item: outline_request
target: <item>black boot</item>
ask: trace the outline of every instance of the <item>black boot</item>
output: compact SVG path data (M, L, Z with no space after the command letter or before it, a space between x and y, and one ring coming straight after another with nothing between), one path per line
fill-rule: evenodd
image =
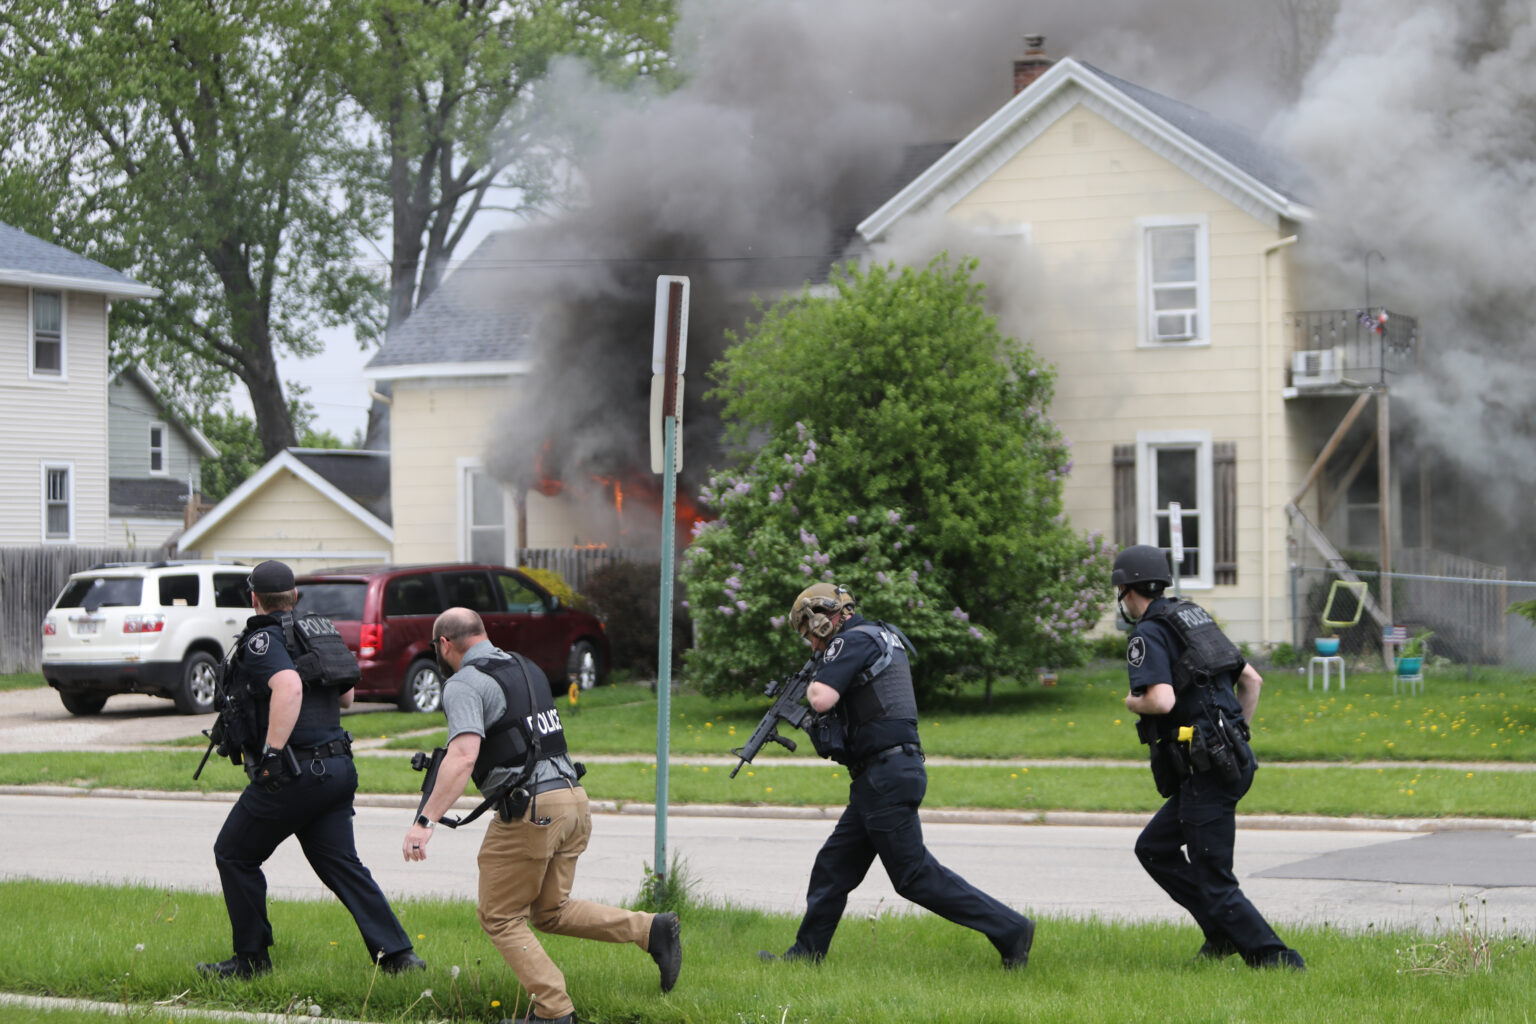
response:
M396 974L413 970L425 970L428 966L425 960L416 955L410 946L406 949L382 956L379 961L381 969L387 973Z
M269 972L272 968L271 959L265 954L244 954L238 953L229 959L215 963L197 963L196 968L201 975L219 980L230 979L246 979Z
M1002 966L1008 970L1023 969L1027 964L1035 933L1035 922L1031 919L1026 918L1024 927L1018 934L1008 948L1002 951Z
M670 991L676 983L680 971L682 956L679 919L675 913L667 912L655 915L651 924L648 943L650 955L659 968L661 989L664 993Z

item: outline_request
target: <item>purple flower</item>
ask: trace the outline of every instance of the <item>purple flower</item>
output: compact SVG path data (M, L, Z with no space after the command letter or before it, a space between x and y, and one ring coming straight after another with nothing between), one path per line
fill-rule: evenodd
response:
M734 615L736 609L729 605L721 605L717 607L717 611L726 616Z
M819 547L819 542L815 535L806 531L802 526L799 531L799 536L802 544L812 547Z
M770 624L772 628L777 629L782 628L785 623L786 619L784 616L772 616L770 619Z
M814 562L819 565L828 565L830 561L830 556L820 552L819 552L814 555Z
M803 462L806 466L813 464L817 461L814 450L808 450L803 458Z
M846 519L847 525L854 526L858 525L859 520L857 515L849 515Z
M744 600L737 600L735 603L735 608L743 612L747 611L748 607L748 603Z
M770 503L779 503L783 498L783 491L779 485L775 485L768 495Z
M734 589L739 590L742 585L741 579L735 575L731 575L724 583L724 587L728 589Z
M900 522L901 514L899 511L893 509L887 511L887 518L889 523L894 525Z
M889 582L887 575L882 571L878 571L876 574L876 578L879 583L884 584Z
M962 622L969 621L969 615L959 607L957 605L951 613L955 618Z
M803 575L810 576L812 572L812 567L808 564L800 564L799 569Z
M981 640L985 637L977 627L973 626L969 628L969 632L972 637L977 640Z

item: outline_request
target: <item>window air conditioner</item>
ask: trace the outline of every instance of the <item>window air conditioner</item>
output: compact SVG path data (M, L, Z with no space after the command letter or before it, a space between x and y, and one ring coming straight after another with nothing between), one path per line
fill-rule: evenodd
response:
M1197 311L1159 311L1154 318L1155 340L1162 341L1187 340L1196 337L1195 320Z
M1341 380L1344 362L1342 349L1337 348L1301 351L1293 354L1292 381L1293 386L1324 385L1337 384Z

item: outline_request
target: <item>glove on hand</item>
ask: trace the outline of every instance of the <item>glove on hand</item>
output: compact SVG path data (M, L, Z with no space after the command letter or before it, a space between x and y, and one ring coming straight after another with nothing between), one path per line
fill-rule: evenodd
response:
M265 747L260 758L254 763L247 762L247 769L251 782L261 786L268 792L277 792L294 777L283 755L286 748L273 749L269 747Z

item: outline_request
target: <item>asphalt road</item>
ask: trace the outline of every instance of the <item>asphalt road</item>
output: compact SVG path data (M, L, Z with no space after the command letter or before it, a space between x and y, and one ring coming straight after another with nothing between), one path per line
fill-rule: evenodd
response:
M1459 900L1481 909L1490 930L1536 937L1536 822L1506 822L1495 828L1468 828L1463 823L1407 822L1379 830L1354 822L1268 817L1240 819L1236 869L1249 896L1274 923L1325 923L1352 931L1402 925L1434 930L1460 920ZM112 795L6 787L0 778L0 834L7 836L0 876L144 883L214 891L219 887L210 850L232 796L172 798L157 794ZM1124 815L1052 815L1057 824L1019 824L988 816L924 811L929 845L942 862L1003 901L1034 913L1122 920L1184 920L1183 913L1144 875L1131 850L1142 820ZM782 811L675 807L668 826L669 849L684 858L702 897L781 912L800 910L813 854L830 830L836 811ZM113 697L101 715L78 719L64 711L50 690L0 692L0 750L121 749L197 733L211 716L178 716L168 702L141 696ZM405 864L399 844L415 801L371 796L356 815L358 850L391 896L434 895L474 898L480 823L458 833L439 829L425 864ZM625 813L596 813L592 845L581 860L575 895L608 902L631 899L639 889L643 865L654 859L654 816L648 809L630 806ZM292 841L279 850L267 869L275 896L329 899ZM877 866L849 902L853 914L906 906Z

